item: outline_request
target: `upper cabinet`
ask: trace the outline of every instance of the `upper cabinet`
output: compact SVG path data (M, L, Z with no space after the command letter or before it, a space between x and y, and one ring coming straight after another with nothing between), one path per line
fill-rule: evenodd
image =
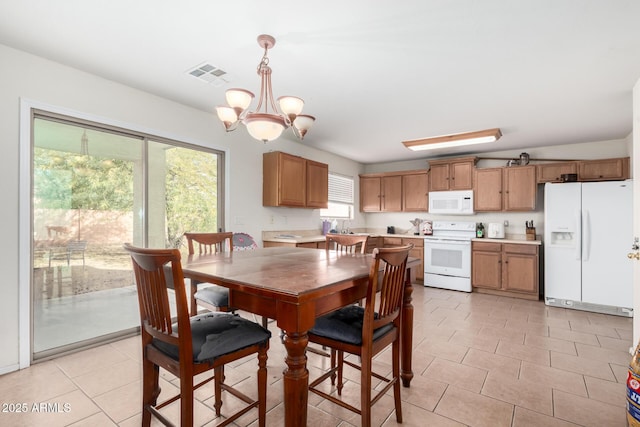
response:
M328 202L328 166L329 165L306 159L306 207L315 208L327 208Z
M402 210L402 175L384 175L382 176L360 176L360 210L364 212L397 212Z
M479 211L535 211L537 190L536 179L536 166L516 166L514 167L491 168L475 169L474 210Z
M537 189L536 176L536 170L535 166L521 166L517 167L508 167L504 168L504 211L531 211L535 210L536 204Z
M263 206L314 208L326 208L328 203L328 165L281 152L263 153Z
M630 161L629 157L624 158L618 158L578 161L578 181L593 181L616 180L623 180L629 178L630 170Z
M428 188L429 176L427 171L423 171L418 173L405 175L402 176L402 211L413 211L428 212Z
M367 174L360 175L360 212L388 212L417 211L426 212L428 208L428 192L429 174L427 170L413 170L407 171Z
M560 162L558 163L554 163L540 164L536 165L537 171L537 183L556 182L562 182L561 176L564 174L577 174L577 162Z
M629 179L630 175L630 157L624 158L615 158L591 160L569 161L553 163L537 164L537 183L556 182L562 182L561 174L577 174L577 181L596 181L619 180Z
M475 183L474 196L474 211L502 211L503 207L503 168L483 168L474 170L474 179Z
M462 158L436 160L430 160L429 163L429 191L466 190L473 188L473 174L474 168L477 158L472 157Z
M428 212L428 200L430 191L474 190L474 210L479 212L522 211L523 212L536 210L538 183L553 182L561 182L563 174L577 174L577 181L590 181L621 180L629 178L629 157L597 160L571 160L533 165L505 167L476 168L477 157L456 158L430 160L430 170L418 170L365 174L360 175L360 212Z

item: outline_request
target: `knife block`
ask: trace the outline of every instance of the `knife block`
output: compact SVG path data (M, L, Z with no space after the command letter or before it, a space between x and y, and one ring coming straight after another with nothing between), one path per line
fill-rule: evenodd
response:
M532 241L536 240L536 232L535 228L527 228L526 231L526 240L528 241Z

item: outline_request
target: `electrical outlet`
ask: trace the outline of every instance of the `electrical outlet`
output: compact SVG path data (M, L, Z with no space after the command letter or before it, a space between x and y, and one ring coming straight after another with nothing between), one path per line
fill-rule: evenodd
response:
M509 221L507 220L504 221L504 226L507 227L509 226Z

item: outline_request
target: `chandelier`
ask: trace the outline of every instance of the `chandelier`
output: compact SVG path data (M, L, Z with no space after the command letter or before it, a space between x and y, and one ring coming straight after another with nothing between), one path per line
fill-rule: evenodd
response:
M257 68L257 72L261 80L260 94L257 106L255 111L247 111L255 95L246 89L233 88L226 91L225 96L228 105L216 107L218 117L222 122L227 132L235 130L240 122L244 124L252 137L265 143L277 139L285 129L291 127L298 138L303 139L309 129L313 124L315 120L314 116L300 114L305 103L301 98L292 96L282 96L277 99L279 108L277 108L272 91L271 77L272 71L269 65L268 50L275 45L275 38L269 35L260 35L257 39L259 45L264 48L264 54Z

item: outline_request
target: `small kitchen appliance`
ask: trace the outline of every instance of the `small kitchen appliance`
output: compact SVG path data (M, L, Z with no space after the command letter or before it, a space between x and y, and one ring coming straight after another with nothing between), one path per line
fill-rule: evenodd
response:
M504 223L489 223L488 226L488 233L487 237L490 238L497 239L501 239L505 237Z
M461 215L474 214L474 207L473 190L457 190L455 191L435 191L429 192L429 213L434 214Z
M420 231L422 235L432 235L433 233L433 227L432 229L433 224L432 221L428 221L426 220L421 223L421 226Z

